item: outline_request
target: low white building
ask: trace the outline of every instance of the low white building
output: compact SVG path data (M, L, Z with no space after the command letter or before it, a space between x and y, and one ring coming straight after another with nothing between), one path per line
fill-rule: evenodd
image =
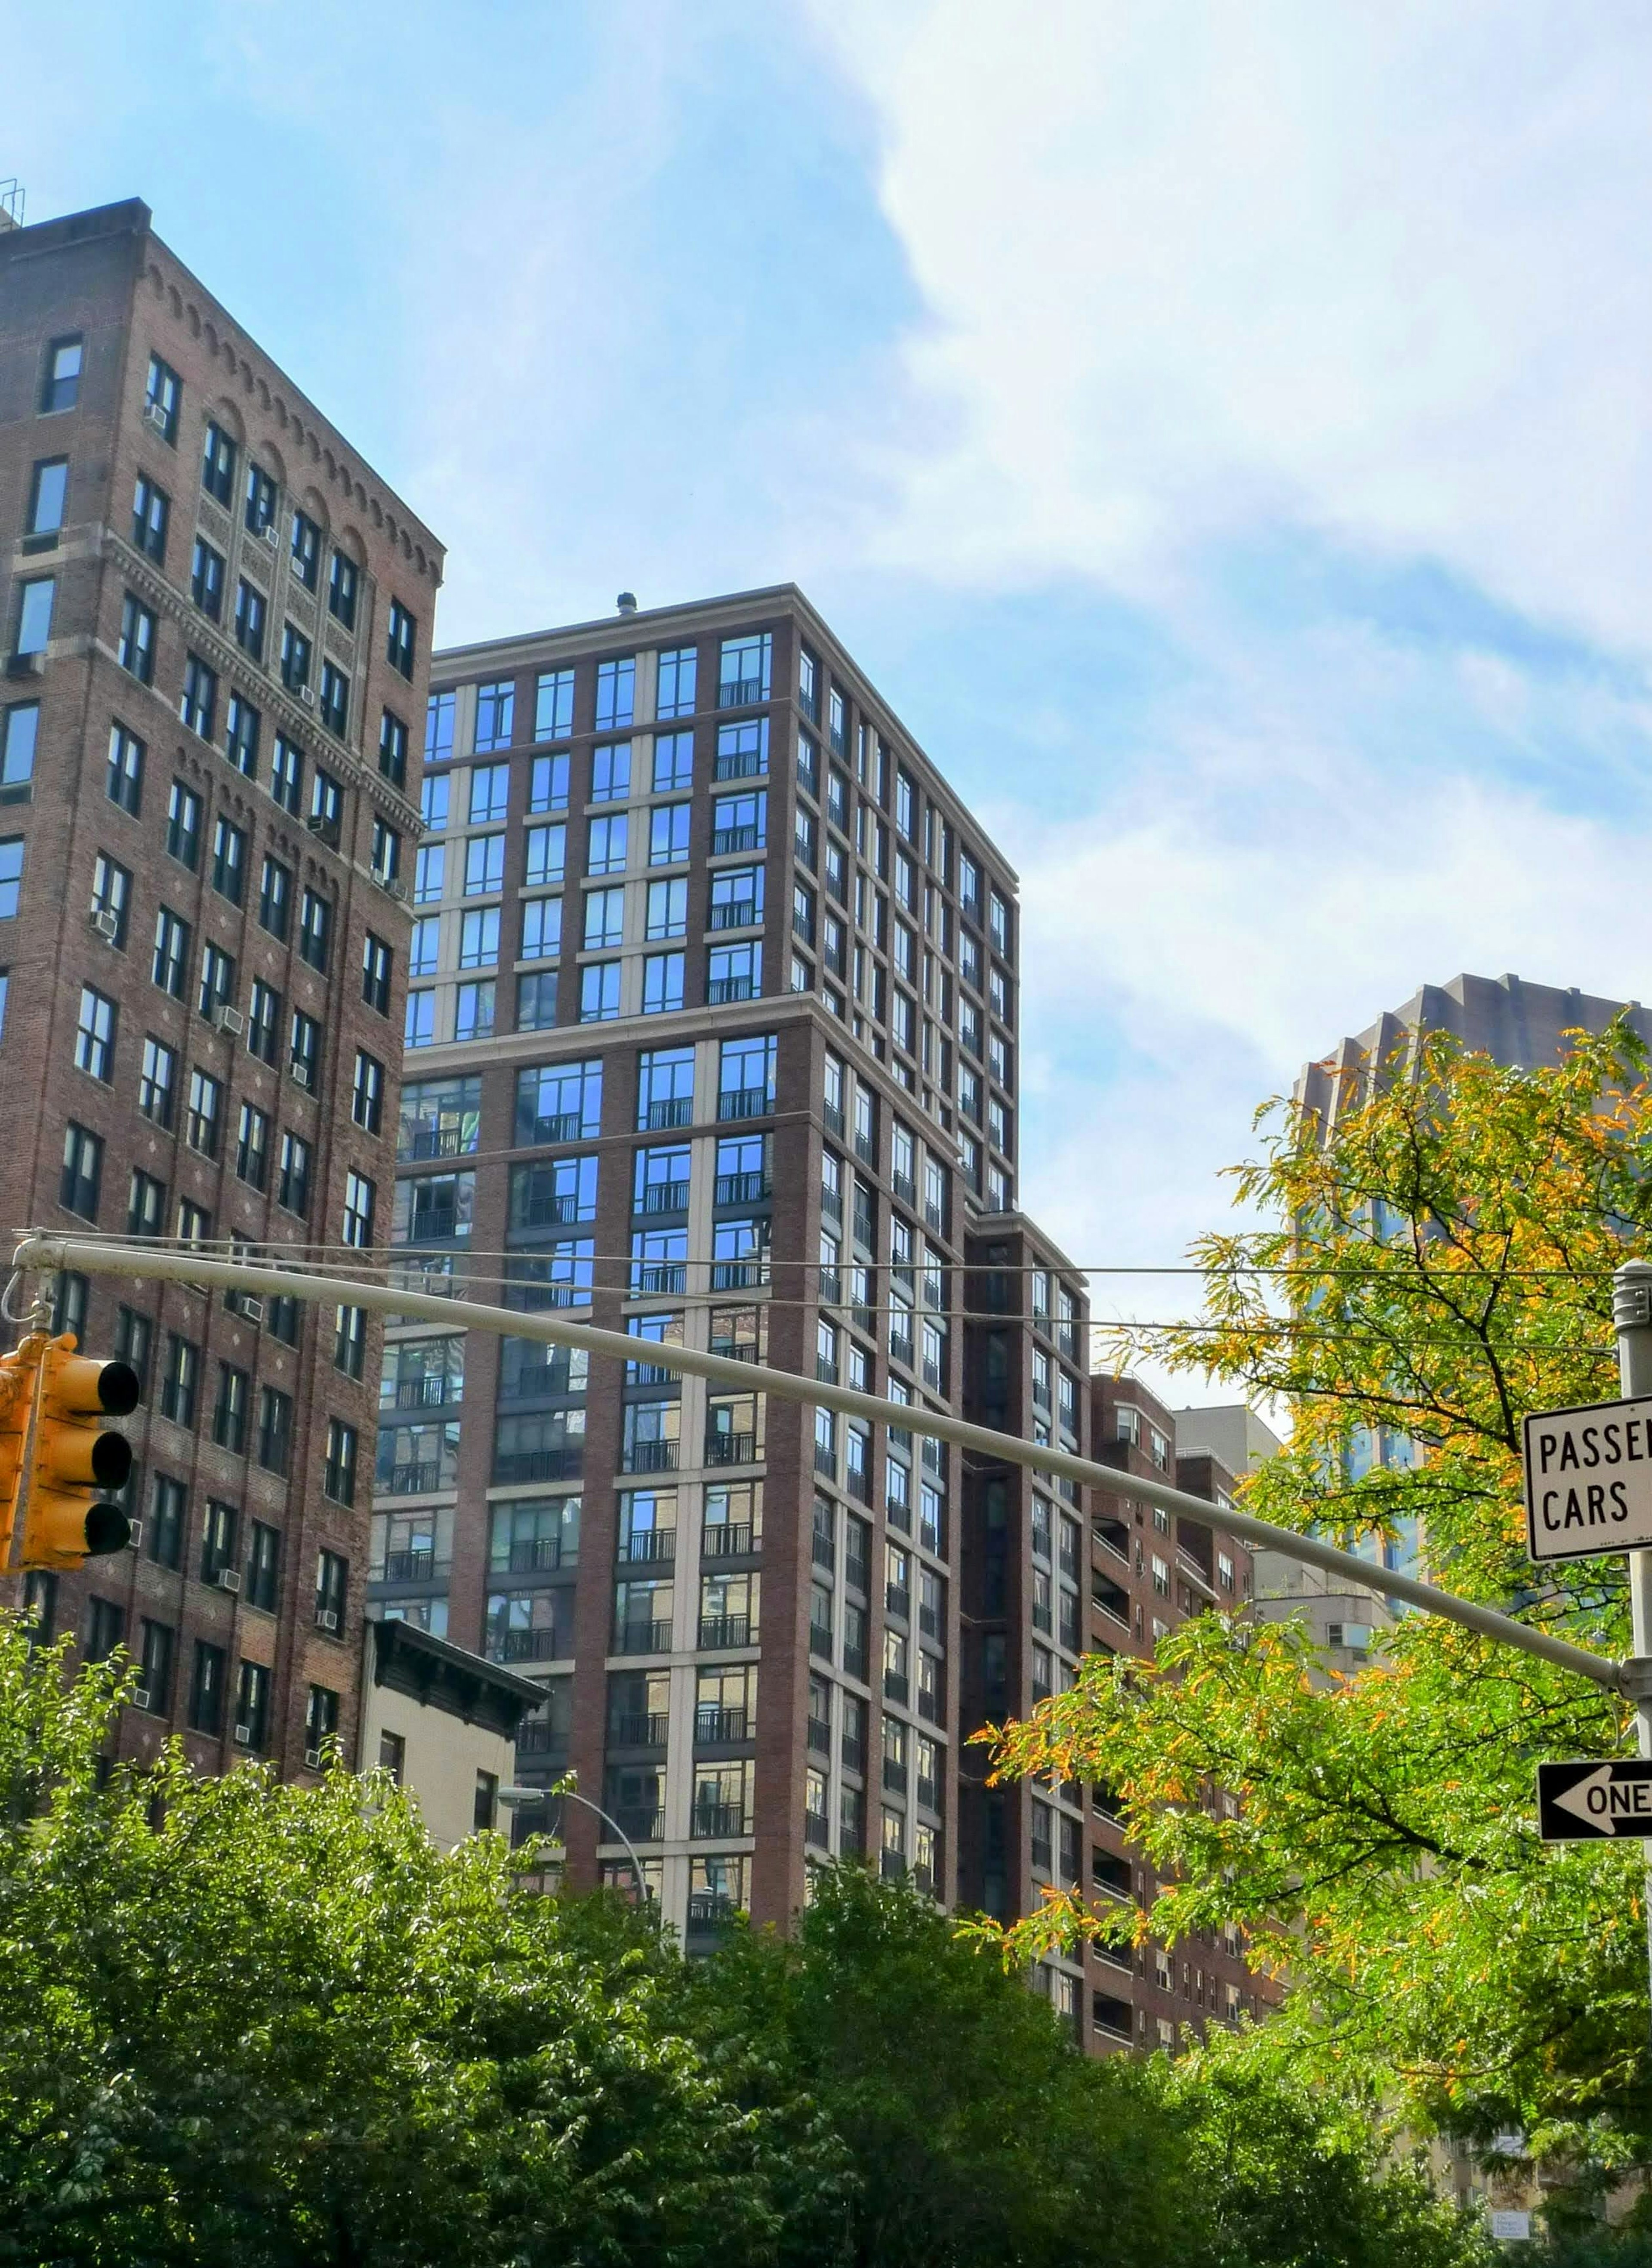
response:
M472 1833L497 1825L497 1790L514 1780L515 1742L520 1720L543 1697L535 1683L400 1619L370 1620L365 1624L357 1769L384 1766L416 1795L431 1837L445 1851Z

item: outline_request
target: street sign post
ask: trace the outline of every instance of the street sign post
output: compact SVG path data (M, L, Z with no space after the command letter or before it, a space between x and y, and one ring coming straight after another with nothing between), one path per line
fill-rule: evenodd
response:
M1541 1762L1536 1769L1541 1839L1550 1842L1591 1841L1601 1839L1652 1839L1652 1758Z
M1524 1422L1524 1491L1530 1557L1543 1563L1652 1547L1652 1398L1638 1398L1528 1416Z

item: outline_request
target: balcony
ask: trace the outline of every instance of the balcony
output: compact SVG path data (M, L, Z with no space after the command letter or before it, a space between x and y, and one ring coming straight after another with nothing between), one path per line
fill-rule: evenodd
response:
M766 1256L745 1259L716 1261L712 1262L710 1289L717 1292L760 1288L767 1282L767 1263Z
M869 1681L869 1657L865 1647L850 1645L846 1639L843 1649L841 1665L845 1674L863 1683Z
M628 1655L666 1653L672 1649L672 1623L668 1620L628 1623L618 1626L614 1631L612 1650L614 1653Z
M611 1719L608 1734L610 1744L632 1748L665 1748L668 1741L669 1716L663 1712L622 1713Z
M375 1473L375 1491L393 1495L432 1493L444 1488L454 1488L457 1484L457 1469L440 1461L432 1460L399 1465Z
M382 1572L371 1580L387 1582L423 1582L446 1577L450 1572L451 1561L437 1561L433 1549L421 1548L385 1553Z
M838 1306L841 1300L841 1272L836 1266L824 1265L819 1269L819 1297L822 1303L828 1306Z
M916 1782L916 1794L919 1805L938 1815L941 1808L940 1784L934 1778L920 1775Z
M564 1395L569 1391L567 1364L547 1361L523 1365L501 1386L500 1401L513 1402L545 1398Z
M838 1138L842 1138L845 1131L845 1116L841 1105L827 1100L821 1102L822 1120L826 1131Z
M714 1204L718 1206L749 1205L767 1201L772 1194L772 1185L767 1173L753 1172L718 1175L715 1182Z
M704 1448L704 1462L709 1468L753 1463L758 1461L757 1438L754 1432L712 1430L707 1432Z
M937 1606L927 1602L920 1605L918 1618L918 1627L924 1635L939 1639L940 1634L940 1616Z
M817 1530L811 1535L811 1556L813 1564L825 1569L829 1572L835 1567L834 1539L831 1534L823 1534Z
M809 1628L809 1650L811 1656L830 1662L833 1656L833 1633L829 1625L823 1626L811 1622Z
M709 910L709 927L712 932L760 926L761 917L755 896L715 902Z
M578 1566L577 1543L570 1543L565 1548L562 1537L552 1536L516 1541L510 1545L507 1557L490 1560L490 1574L554 1572L566 1565L570 1568Z
M837 1474L837 1462L834 1451L818 1441L814 1445L813 1464L816 1473L835 1482Z
M914 1344L911 1336L892 1333L889 1339L888 1351L890 1360L909 1369L913 1367L914 1357Z
M749 1086L719 1092L716 1115L719 1121L740 1120L767 1115L774 1109L774 1099L766 1087Z
M621 1460L621 1471L627 1473L654 1473L677 1469L679 1442L674 1440L639 1440L625 1446Z
M744 1706L728 1707L703 1704L696 1709L694 1736L696 1745L711 1745L743 1742L752 1736L748 1712Z
M744 1836L751 1831L745 1805L712 1802L696 1802L692 1812L690 1833L696 1839L723 1838Z
M511 1226L515 1230L574 1224L581 1219L580 1199L574 1194L552 1195L532 1197L518 1202L513 1209Z
M632 1297L684 1296L686 1289L686 1262L643 1262L632 1263L630 1293Z
M857 1126L855 1131L853 1145L855 1156L863 1162L875 1169L877 1164L877 1145L875 1131Z
M897 1169L891 1172L890 1183L892 1193L899 1199L909 1206L916 1206L916 1190L915 1181L910 1174Z
M859 1501L870 1505L870 1478L863 1465L851 1463L847 1468L844 1485L848 1493Z
M698 1645L701 1649L715 1650L744 1647L755 1643L755 1634L750 1616L745 1613L717 1616L702 1616L699 1622Z
M908 1768L906 1764L885 1755L882 1761L882 1785L885 1789L894 1793L906 1794L908 1784Z
M653 1131L686 1127L692 1123L692 1097L673 1097L648 1102L642 1113L642 1130ZM549 1138L576 1138L570 1137Z
M870 1595L870 1563L864 1555L848 1550L845 1557L844 1573L846 1584L866 1596Z
M415 1127L408 1136L405 1131L398 1152L399 1162L419 1162L472 1153L477 1144L467 1138L463 1129L457 1125L451 1128ZM577 1138L577 1121L574 1136L563 1137L548 1135L539 1138L548 1140Z
M662 1840L664 1835L664 1815L663 1809L645 1807L620 1806L613 1808L613 1822L632 1842L646 1842ZM605 1833L602 1839L610 1842L613 1838Z
M858 1773L863 1772L865 1764L865 1744L863 1739L855 1734L846 1733L842 1737L840 1751L841 1763L845 1769Z
M926 1356L921 1364L921 1377L926 1387L939 1391L943 1385L943 1368L940 1361Z
M676 1555L676 1528L656 1528L638 1531L621 1538L617 1557L620 1562L626 1565L672 1563Z
M387 1396L381 1394L381 1407L393 1406L399 1409L421 1409L442 1407L460 1403L463 1397L463 1382L461 1378L450 1378L445 1375L429 1375L406 1378L394 1381L393 1393Z
M885 1586L885 1608L887 1613L897 1616L903 1620L909 1620L911 1613L911 1588L887 1582Z
M931 1230L938 1233L944 1233L946 1223L943 1206L932 1200L927 1200L923 1208L925 1222Z
M496 1452L493 1466L493 1477L496 1484L580 1478L583 1469L583 1439L579 1444L512 1452Z
M903 1706L909 1705L910 1682L907 1675L885 1668L883 1677L883 1691L885 1697Z
M644 1216L686 1211L689 1202L689 1182L686 1180L650 1183L642 1189L640 1205L633 1208Z
M701 1557L705 1560L751 1556L757 1548L752 1525L746 1522L724 1522L713 1523L702 1528Z
M748 974L709 980L708 985L708 1000L709 1005L721 1005L753 999L759 997L756 981Z
M884 1848L879 1853L879 1872L884 1880L896 1881L904 1879L907 1871L904 1855L897 1851Z
M725 1337L716 1336L715 1331L709 1341L709 1351L725 1359L755 1363L761 1359L761 1351L757 1338Z
M829 1756L831 1745L831 1728L828 1720L810 1717L806 1722L806 1744L810 1751Z
M726 1929L740 1909L735 1901L720 1893L696 1891L690 1894L686 1908L686 1933L690 1938L713 1936Z
M568 1738L566 1731L545 1722L527 1719L519 1726L515 1745L518 1756L532 1754L562 1757L567 1754Z
M756 824L713 829L711 839L711 853L715 856L753 850L763 847L760 832Z
M505 1663L561 1659L572 1649L570 1642L559 1648L557 1641L560 1634L553 1628L510 1631L490 1634L485 1647L488 1660Z
M941 1720L942 1697L940 1691L921 1687L917 1696L917 1712L920 1718L927 1721L938 1724Z

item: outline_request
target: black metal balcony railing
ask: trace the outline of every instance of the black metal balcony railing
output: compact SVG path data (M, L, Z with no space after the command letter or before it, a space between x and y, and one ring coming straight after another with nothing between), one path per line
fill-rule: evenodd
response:
M916 1781L916 1793L919 1805L938 1814L940 1808L940 1794L939 1785L934 1778L920 1775Z
M527 1482L562 1480L581 1477L583 1467L583 1440L578 1443L518 1451L496 1451L493 1464L493 1480L497 1484Z
M559 1632L551 1627L489 1633L486 1650L488 1660L503 1662L561 1659L569 1649L569 1644L558 1645Z
M713 1705L702 1705L695 1710L694 1741L701 1745L745 1742L750 1737L749 1713L744 1706L727 1707Z
M938 1608L932 1604L920 1604L918 1621L920 1630L924 1635L938 1638L940 1635L940 1618Z
M755 824L714 828L711 839L711 855L720 855L752 850L763 847L760 831Z
M879 1870L883 1879L898 1880L906 1876L907 1866L904 1856L897 1851L884 1849L879 1853Z
M811 1541L811 1556L814 1564L829 1571L833 1570L835 1564L834 1541L832 1535L814 1531Z
M523 1401L567 1394L569 1390L568 1368L565 1363L546 1361L522 1365L502 1380L499 1399L509 1402Z
M933 1358L925 1357L921 1366L921 1376L926 1386L938 1390L941 1387L943 1379L942 1364Z
M735 706L752 705L768 698L767 690L761 676L723 681L718 684L717 704L719 709Z
M887 1613L897 1616L904 1620L909 1620L911 1613L911 1592L909 1588L890 1582L885 1585L885 1608Z
M905 1706L909 1701L910 1683L908 1676L885 1667L883 1677L883 1689L885 1697Z
M842 1668L846 1674L863 1683L869 1681L869 1657L865 1647L853 1646L846 1641L842 1653Z
M806 1745L811 1752L829 1756L831 1742L831 1728L828 1721L811 1717L806 1722Z
M692 1097L672 1097L651 1101L646 1105L642 1115L643 1130L660 1130L688 1126L692 1121Z
M640 1206L634 1208L645 1215L686 1211L689 1202L689 1183L686 1179L647 1184L642 1191Z
M814 1446L813 1460L815 1472L835 1481L837 1467L835 1454L833 1450L817 1441Z
M830 1306L840 1305L841 1298L841 1281L840 1270L834 1266L824 1265L819 1268L819 1297L823 1304Z
M822 1120L826 1131L841 1139L845 1130L845 1115L841 1104L826 1100L822 1102Z
M562 1536L517 1539L510 1543L504 1556L495 1556L490 1562L491 1573L550 1572L577 1565L577 1543L564 1544Z
M668 1741L669 1716L663 1712L622 1712L610 1720L609 1739L613 1744L627 1747L665 1748Z
M917 1712L920 1718L930 1722L939 1723L941 1718L942 1697L937 1690L920 1688L917 1697Z
M519 1200L512 1209L511 1227L518 1229L573 1224L580 1219L580 1200L575 1194L533 1195Z
M908 1785L908 1767L905 1763L886 1755L882 1761L882 1784L885 1789L892 1793L905 1794Z
M378 1469L375 1477L375 1488L389 1494L433 1493L440 1489L454 1487L457 1482L457 1464L431 1460Z
M863 1503L870 1503L870 1478L863 1465L851 1463L847 1467L844 1484L848 1494Z
M533 1118L527 1138L536 1145L555 1144L580 1139L582 1133L582 1115L577 1111Z
M686 1290L686 1263L682 1262L642 1262L632 1263L631 1296L681 1296Z
M870 1562L863 1555L850 1550L846 1553L844 1572L846 1584L870 1596Z
M695 1839L716 1838L743 1836L752 1831L744 1805L711 1802L696 1802L692 1810L691 1834Z
M1035 1604L1031 1609L1031 1617L1033 1628L1049 1635L1053 1630L1053 1618L1052 1610L1048 1606Z
M676 1440L650 1440L635 1441L626 1446L622 1453L621 1470L628 1473L642 1473L672 1470L677 1469L679 1444Z
M717 1206L750 1204L764 1202L770 1197L772 1187L768 1175L761 1170L718 1175L715 1181L714 1202Z
M710 908L709 927L714 932L731 929L758 926L761 922L761 917L755 896L715 902Z
M815 1374L819 1381L835 1384L838 1381L838 1368L835 1360L817 1353L815 1366Z
M702 1649L720 1649L746 1646L754 1642L755 1634L748 1614L726 1614L718 1616L702 1616L700 1620L698 1643Z
M686 1933L691 1937L712 1935L727 1927L739 1909L736 1901L723 1894L700 1891L690 1893L686 1908Z
M1046 1840L1032 1837L1031 1845L1031 1864L1034 1870L1040 1870L1047 1874L1053 1869L1053 1845Z
M892 1498L887 1503L885 1515L888 1525L908 1535L911 1531L911 1507L908 1502Z
M855 1154L863 1162L876 1168L877 1161L877 1144L874 1130L857 1126L854 1137Z
M708 1431L705 1442L705 1463L716 1467L750 1463L757 1461L757 1442L754 1432L715 1430Z
M711 1263L710 1287L713 1292L727 1292L759 1288L767 1281L767 1263L766 1256L744 1259L715 1261Z
M393 1582L422 1582L447 1576L452 1564L444 1560L438 1562L433 1549L414 1549L385 1553L382 1573L373 1580Z
M736 1120L763 1116L774 1110L774 1099L766 1086L745 1086L720 1092L717 1100L717 1118L721 1121Z
M805 1843L811 1847L825 1849L829 1846L829 1822L826 1814L805 1810L804 1823Z
M751 1555L756 1548L752 1523L723 1521L709 1525L702 1529L701 1559L717 1559Z
M715 1330L709 1343L709 1351L723 1359L754 1363L760 1359L760 1349L757 1339L718 1336Z
M671 1651L672 1626L670 1620L628 1622L615 1627L612 1652L629 1655L667 1653Z
M809 1630L809 1651L812 1657L830 1661L833 1654L833 1634L830 1626L823 1626L811 1622Z
M841 1742L841 1760L846 1769L858 1773L863 1771L865 1762L865 1743L858 1734L845 1733Z
M394 1380L393 1394L388 1396L381 1395L381 1403L390 1402L398 1409L441 1407L461 1402L463 1395L463 1378L449 1378L445 1374L414 1376Z
M720 1005L752 999L758 998L758 988L754 978L749 973L709 980L708 985L708 1000L709 1005Z
M655 1528L637 1531L620 1538L618 1557L624 1564L667 1563L674 1561L676 1551L676 1530L672 1528Z
M945 1216L943 1205L932 1199L927 1199L924 1205L924 1219L928 1226L937 1233L945 1233Z
M908 1369L914 1366L914 1344L912 1336L891 1333L888 1344L889 1359Z
M891 1189L895 1197L909 1205L916 1205L916 1187L914 1179L911 1174L899 1169L891 1172L890 1180Z
M468 1140L463 1128L456 1126L450 1128L415 1127L409 1132L404 1132L398 1152L399 1161L417 1162L466 1154L475 1147L474 1140ZM562 1138L547 1136L538 1138L553 1139Z
M647 1842L663 1839L664 1833L664 1815L663 1809L647 1807L615 1806L613 1809L613 1822L633 1842Z
M569 1745L566 1731L542 1721L528 1719L518 1728L515 1744L518 1755L565 1755Z
M823 1186L820 1201L822 1218L836 1226L841 1226L843 1215L842 1197L838 1191Z

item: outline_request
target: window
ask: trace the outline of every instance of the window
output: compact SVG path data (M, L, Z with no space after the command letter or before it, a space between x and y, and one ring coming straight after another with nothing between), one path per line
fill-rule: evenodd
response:
M191 927L164 905L158 912L151 971L152 982L162 990L180 1000L184 997L187 968L191 947Z
M650 836L649 864L651 867L681 863L689 858L691 806L686 803L654 806L650 812Z
M239 1665L234 1727L236 1744L260 1754L267 1746L272 1673L267 1666L244 1659Z
M328 731L341 739L347 735L350 690L349 675L330 660L323 660L319 692L319 707L322 722Z
M767 776L768 769L768 725L767 718L746 722L719 726L713 777L720 781Z
M187 1520L187 1496L183 1482L158 1473L154 1479L149 1518L145 1524L144 1542L150 1559L161 1566L177 1571L181 1565Z
M299 924L298 948L301 959L317 971L325 974L329 963L332 924L332 909L328 901L315 890L306 887L302 898Z
M466 841L464 895L496 894L503 890L505 838L503 834L471 836Z
M515 686L510 680L480 685L477 689L477 712L474 747L480 753L507 747L512 743Z
M262 863L258 919L261 927L271 935L283 942L289 936L292 880L290 870L277 859L266 854Z
M341 550L334 549L331 556L327 600L328 610L345 630L354 630L356 620L359 573L356 563Z
M197 536L193 546L191 577L191 593L195 604L215 622L221 621L224 598L226 572L224 556L202 537Z
M138 1107L141 1114L162 1127L169 1130L173 1124L179 1058L174 1049L151 1035L144 1042L138 1090Z
M622 887L590 892L585 897L584 945L586 950L617 948L622 942L625 893Z
M600 732L629 725L634 721L635 664L634 656L601 660L598 666L594 725Z
M370 931L364 938L363 971L363 997L366 1004L381 1014L389 1015L392 983L392 948L386 942Z
M72 1058L77 1067L106 1084L113 1079L117 1013L116 1003L91 986L82 986Z
M436 916L421 917L413 924L409 943L409 972L415 978L435 974L439 965L441 923Z
M238 1177L261 1193L267 1189L271 1123L268 1115L249 1102L242 1101L239 1119L235 1171Z
M236 445L216 423L209 421L205 430L202 473L202 485L206 493L219 504L227 507L232 498L236 458Z
M496 967L498 956L501 910L496 907L465 912L461 921L459 965L461 968L483 968Z
M198 1012L203 1016L215 1020L233 1003L236 989L236 964L233 958L217 945L206 944L202 950Z
M393 599L387 612L386 658L392 666L409 681L413 676L416 638L416 624L415 617L400 601Z
M312 641L290 622L285 622L283 628L280 662L280 673L283 682L289 691L298 693L309 687L313 652Z
M60 1206L94 1222L98 1214L104 1145L100 1137L71 1122L66 1129L60 1185Z
M290 1395L268 1384L260 1389L257 1462L264 1469L283 1476L290 1473L293 1428L293 1403Z
M525 959L553 957L560 953L562 902L558 896L527 899L522 907L521 955Z
M452 756L455 720L456 696L452 690L430 693L427 703L425 755L428 762L445 761Z
M276 805L295 817L298 815L301 806L304 759L302 751L282 733L275 735L272 762L270 792Z
M127 1230L128 1236L160 1237L165 1230L166 1192L165 1184L152 1175L135 1167L129 1180Z
M600 1131L602 1068L599 1059L581 1063L530 1068L518 1073L515 1136L518 1145L535 1145L592 1138Z
M718 870L711 875L708 924L713 931L758 925L762 922L764 905L764 869L760 866L745 866Z
M312 1151L310 1144L293 1131L288 1130L282 1134L276 1202L285 1210L304 1219L309 1215Z
M40 703L28 702L0 711L0 800L26 800L33 775L38 733Z
M616 1020L620 1012L621 964L618 961L605 961L588 964L580 971L580 1022Z
M540 742L567 738L572 732L574 674L570 670L541 673L537 679L535 703L534 740Z
M55 578L47 577L26 581L21 585L14 651L18 657L45 653L48 644L55 590Z
M598 747L593 753L591 800L595 801L623 801L629 796L631 772L631 742L622 741Z
M530 886L561 882L564 879L566 827L556 823L550 826L531 827L526 830L525 880Z
M84 1655L88 1662L96 1663L106 1660L124 1639L125 1610L116 1603L94 1595L89 1599L86 1633L84 1644Z
M245 1043L248 1053L274 1068L276 1062L283 1003L282 995L260 979L252 983Z
M408 737L407 724L388 709L382 711L378 747L378 765L382 775L398 788L405 787Z
M84 365L84 342L80 335L70 335L51 341L47 352L40 406L40 414L53 414L74 409L77 404L79 386Z
M132 877L128 871L100 851L95 858L92 898L92 912L107 917L112 926L108 940L116 949L125 949Z
M334 1366L349 1378L359 1380L363 1376L367 1335L365 1310L353 1306L341 1306L335 1311L335 1334L333 1355Z
M658 657L657 715L662 720L692 715L694 710L697 659L694 647L662 652Z
M761 991L761 946L756 942L713 947L709 954L707 998L712 1005L755 998Z
M628 821L625 815L596 819L591 821L586 872L591 876L624 872L627 862Z
M444 844L422 845L416 853L414 895L414 902L421 904L438 902L444 895L446 851ZM426 784L444 785L445 781Z
M762 848L766 841L766 793L759 792L716 798L713 802L711 849L714 855Z
M724 639L721 644L717 702L719 708L767 701L770 696L772 636L767 631Z
M344 1421L334 1418L328 1424L323 1480L324 1492L329 1499L347 1506L355 1505L357 1453L357 1437L356 1429ZM336 1559L336 1555L322 1554L323 1560Z
M301 511L295 510L292 515L290 546L290 569L297 580L305 589L314 592L319 586L322 536L320 528Z
M314 1092L319 1083L319 1069L320 1027L317 1020L296 1008L292 1011L290 1040L289 1069L296 1083Z
M166 558L166 529L172 517L172 506L164 489L158 489L146 473L140 473L132 484L132 549L159 564ZM220 558L218 565L221 571L224 563ZM60 499L59 516L61 523L62 507Z
M244 902L247 843L246 832L222 816L215 821L211 880L213 890L238 907Z
M245 1454L249 1414L251 1381L247 1371L221 1360L218 1365L218 1383L213 1418L212 1437L216 1444L238 1454Z
M245 491L244 518L246 526L251 534L274 541L277 508L278 492L273 477L254 464L249 462Z
M346 1246L359 1248L370 1248L373 1241L376 1204L376 1187L371 1180L351 1169L347 1175L342 1222L342 1241Z
M681 1009L684 1004L686 976L686 956L680 951L646 955L643 965L642 1011L645 1014L668 1012Z
M404 1045L409 1049L434 1045L436 995L430 990L410 990L407 995L404 1024Z
M195 1427L201 1351L197 1346L177 1332L169 1332L160 1404L165 1417L187 1429Z
M188 1146L205 1157L216 1160L219 1152L224 1107L224 1086L219 1080L204 1071L195 1067L191 1071L186 1120L186 1138Z
M774 1108L776 1042L772 1035L725 1041L720 1045L718 1117L727 1119L762 1114Z
M355 1057L351 1113L353 1121L371 1134L377 1135L381 1130L385 1079L385 1067L374 1057L358 1049Z
M106 792L110 800L135 817L140 814L144 744L117 722L112 726L106 777Z

